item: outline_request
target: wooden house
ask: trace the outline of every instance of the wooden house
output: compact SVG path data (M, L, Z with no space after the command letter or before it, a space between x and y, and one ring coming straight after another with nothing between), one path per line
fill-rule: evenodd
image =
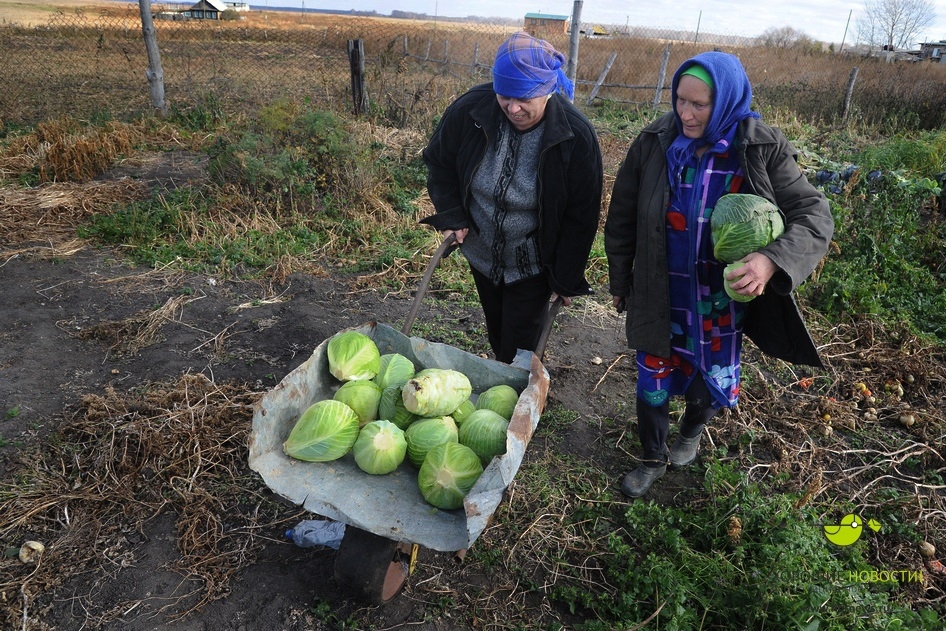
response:
M537 13L527 13L525 16L523 29L534 37L542 38L543 36L568 34L570 21L570 16L564 15L556 15Z
M220 0L201 0L189 8L181 12L185 19L204 19L217 20L221 19L221 15L227 8L226 4Z
M941 40L937 42L930 42L920 43L919 59L923 60L927 60L938 63L942 61L943 57L946 56L946 40Z

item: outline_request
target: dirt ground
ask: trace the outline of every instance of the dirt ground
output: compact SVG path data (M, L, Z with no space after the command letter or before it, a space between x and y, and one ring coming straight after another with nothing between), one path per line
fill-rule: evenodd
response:
M293 274L282 287L250 282L221 282L206 276L131 267L113 250L84 247L50 256L45 243L33 249L11 248L0 259L0 413L0 480L8 477L25 455L49 442L57 432L91 410L90 395L97 401L131 398L150 384L175 384L185 375L202 375L207 383L230 384L252 402L305 360L317 345L339 330L376 320L400 328L412 304L412 291L391 295L356 289L352 279ZM257 524L255 542L263 542L241 560L220 597L180 620L176 616L196 602L188 595L194 579L182 571L181 516L170 509L160 509L136 531L109 542L88 568L63 570L63 580L37 591L2 584L3 602L28 602L23 629L237 630L323 628L311 610L315 602L330 602L339 618L369 613L377 628L449 629L458 627L445 614L431 615L427 606L435 591L417 582L439 575L438 583L463 592L464 584L484 583L485 577L472 576L450 555L421 550L419 568L400 596L385 606L368 611L339 592L333 577L334 549L302 549L285 540L284 531L305 515L280 497L267 498L283 505L278 521ZM623 322L589 302L578 301L559 314L544 359L552 381L549 403L558 401L581 415L564 436L562 448L590 458L616 458L615 471L631 464L618 452L600 449L602 416L623 413L632 366L623 354ZM201 175L202 162L194 156L158 154L140 157L107 174L104 181L128 178L151 186L171 187ZM475 336L482 329L479 309L427 301L416 322L434 318ZM69 563L70 555L56 555L56 546L75 545L60 523L45 531L61 537L49 542L44 563ZM243 444L237 478L248 481L249 491L265 495L263 482L247 466ZM144 316L163 311L166 315L151 331ZM4 549L19 547L20 541L1 541ZM237 424L246 432L249 415ZM664 487L674 488L672 474Z

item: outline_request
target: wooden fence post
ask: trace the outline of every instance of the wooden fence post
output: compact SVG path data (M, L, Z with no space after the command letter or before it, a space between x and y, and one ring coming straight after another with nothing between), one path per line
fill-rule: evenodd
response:
M579 50L580 32L581 23L580 18L583 4L583 0L574 0L572 14L569 54L566 69L566 75L573 84L577 86L577 70Z
M587 100L585 105L591 105L601 86L604 82L617 56L617 52L612 52L610 58L606 63Z
M139 5L143 32L149 66L145 73L149 83L153 107L159 111L163 118L167 113L167 105L165 99L165 93L164 78L159 49L149 0L139 0Z
M661 103L663 86L665 80L668 62L671 48L671 44L667 42L663 55L657 83L655 96L653 105L653 109L657 109Z
M368 101L364 88L364 47L363 40L358 39L356 40L349 40L347 45L351 71L351 79L352 93L354 108L354 114L357 116L363 113L367 107Z
M479 46L478 41L474 43L473 58L471 66L471 77L475 77L477 68L478 60L478 54Z
M843 103L842 118L842 122L847 122L852 94L857 74L858 74L858 67L854 67L851 72Z

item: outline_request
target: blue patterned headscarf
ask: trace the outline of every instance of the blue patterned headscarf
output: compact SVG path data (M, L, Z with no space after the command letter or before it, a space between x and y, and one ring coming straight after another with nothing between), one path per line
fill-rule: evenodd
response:
M729 53L717 52L704 52L686 61L678 69L673 77L671 97L679 134L667 152L668 166L671 177L690 159L697 147L708 144L712 147L723 138L729 136L737 123L746 118L759 118L759 114L750 109L752 98L752 88L743 66L737 57ZM701 66L712 80L713 101L711 114L704 136L698 139L684 137L682 123L676 111L677 88L681 77L687 69L695 65Z
M534 38L523 30L514 34L499 46L492 69L494 91L499 95L516 98L527 99L550 94L559 89L570 99L574 96L574 86L565 73L563 67L566 61L566 57L546 41Z

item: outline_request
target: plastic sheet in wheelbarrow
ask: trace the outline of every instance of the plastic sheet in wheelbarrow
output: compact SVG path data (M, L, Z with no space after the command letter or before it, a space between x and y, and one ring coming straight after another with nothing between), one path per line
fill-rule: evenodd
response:
M507 432L507 454L494 458L466 498L464 508L446 512L435 508L424 500L417 485L416 470L407 460L394 472L384 475L368 475L358 468L351 453L329 463L308 463L285 456L282 445L302 412L315 402L332 397L341 383L328 372L327 340L320 345L307 360L262 397L255 410L249 448L249 466L260 474L271 490L314 513L396 541L414 543L438 551L450 552L468 549L485 528L517 472L546 402L550 376L535 354L521 352L512 365L485 359L450 346L407 336L384 324L369 323L353 329L369 335L383 353L399 353L413 360L417 368L452 368L468 376L475 395L497 384L508 384L521 393Z

